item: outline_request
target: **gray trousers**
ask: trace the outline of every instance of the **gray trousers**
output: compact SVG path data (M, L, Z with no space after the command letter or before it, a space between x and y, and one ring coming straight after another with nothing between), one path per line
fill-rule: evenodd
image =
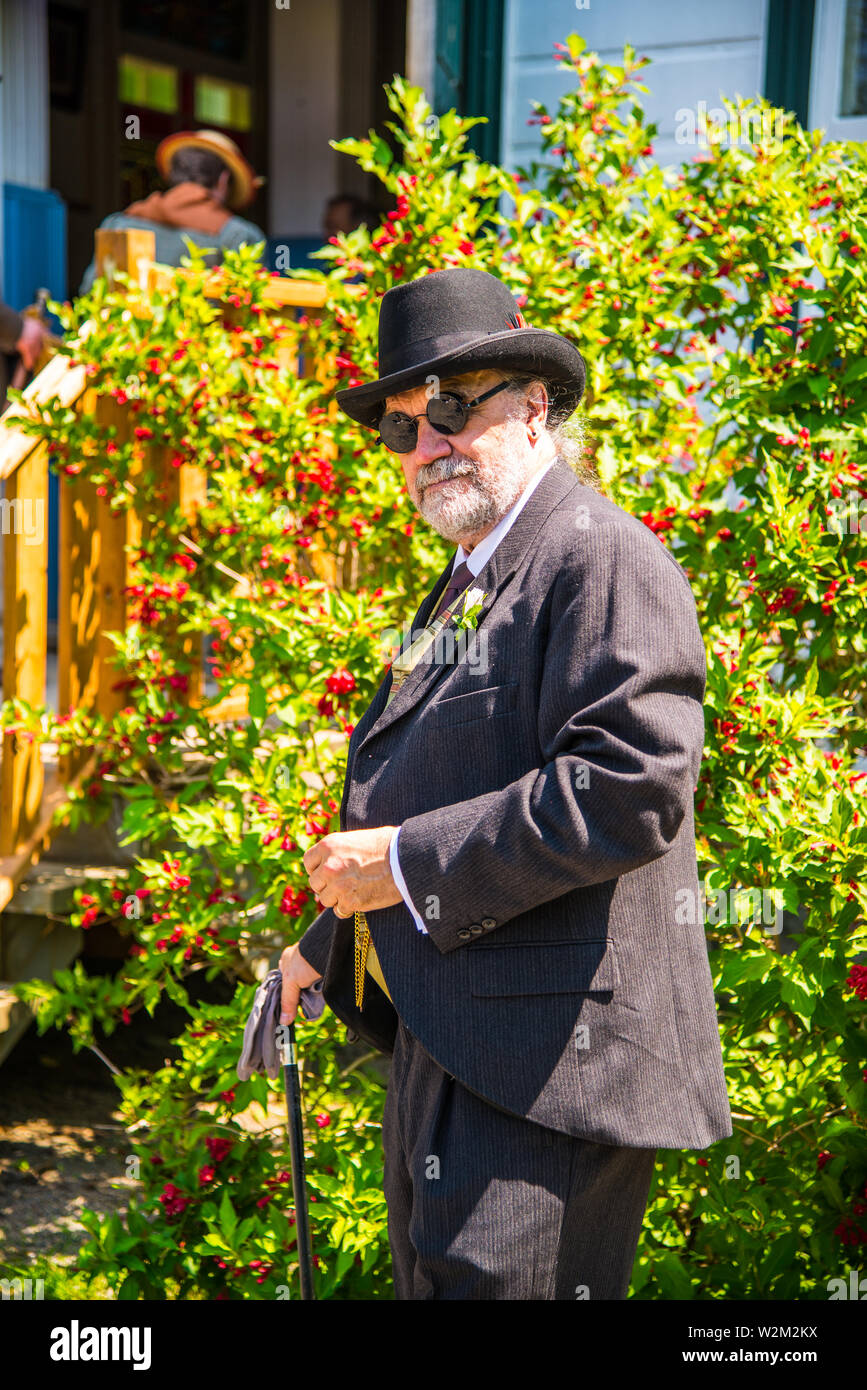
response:
M652 1179L656 1149L606 1146L556 1132L500 1109L474 1093L441 1068L399 1020L383 1118L384 1182L396 1299L401 1300L625 1300Z

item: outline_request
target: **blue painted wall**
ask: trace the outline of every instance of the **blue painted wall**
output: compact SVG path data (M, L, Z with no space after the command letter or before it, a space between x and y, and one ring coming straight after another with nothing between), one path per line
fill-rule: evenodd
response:
M19 310L32 303L39 288L48 288L51 299L66 300L67 227L66 208L62 199L52 191L7 183L3 185L4 253L3 278L3 300ZM57 620L59 499L57 477L51 473L49 480L48 515L48 619Z

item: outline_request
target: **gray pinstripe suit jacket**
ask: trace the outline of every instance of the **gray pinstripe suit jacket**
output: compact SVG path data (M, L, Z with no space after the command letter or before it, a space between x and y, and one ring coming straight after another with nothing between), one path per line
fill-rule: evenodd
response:
M487 592L477 629L487 633L486 663L477 671L478 656L419 663L386 710L390 671L352 733L340 818L343 831L400 823L399 858L407 886L430 934L419 933L403 903L366 914L394 1006L368 975L362 1013L354 1004L353 920L324 909L300 940L301 954L324 974L323 996L338 1017L376 1047L391 1052L398 1014L431 1055L466 1086L502 1108L557 1130L605 1144L700 1149L732 1132L697 877L693 801L703 749L706 663L692 592L682 567L651 531L611 501L582 485L564 462L555 461L473 583ZM423 627L445 585L451 561L417 612L411 629Z

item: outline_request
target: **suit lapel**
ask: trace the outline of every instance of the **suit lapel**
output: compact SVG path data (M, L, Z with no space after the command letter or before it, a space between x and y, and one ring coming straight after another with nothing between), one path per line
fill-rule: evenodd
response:
M354 731L348 753L340 815L340 822L342 828L352 775L353 765L358 751L369 735L385 707L392 681L390 668ZM409 632L400 650L405 650L411 641L413 631L426 625L430 615L434 611L445 588L453 566L454 554L447 563L429 594L424 599L414 618Z
M533 539L551 511L579 482L566 463L557 458L539 483L514 522L470 585L482 589L486 594L476 625L480 629L509 580L521 562ZM410 673L388 706L386 702L391 685L391 674L384 680L362 720L371 719L355 750L356 754L370 738L382 732L430 694L438 681L452 665L446 662L422 659ZM452 568L453 556L419 609L405 645L412 641L412 631L425 626L443 591ZM454 628L454 616L445 625L444 632Z

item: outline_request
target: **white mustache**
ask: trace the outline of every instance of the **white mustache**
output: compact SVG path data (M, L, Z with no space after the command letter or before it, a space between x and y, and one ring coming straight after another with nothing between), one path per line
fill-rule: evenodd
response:
M439 477L429 478L419 484L424 492L430 487L439 482L446 481L459 476L470 476L475 475L476 471L475 466L459 468L452 472Z

